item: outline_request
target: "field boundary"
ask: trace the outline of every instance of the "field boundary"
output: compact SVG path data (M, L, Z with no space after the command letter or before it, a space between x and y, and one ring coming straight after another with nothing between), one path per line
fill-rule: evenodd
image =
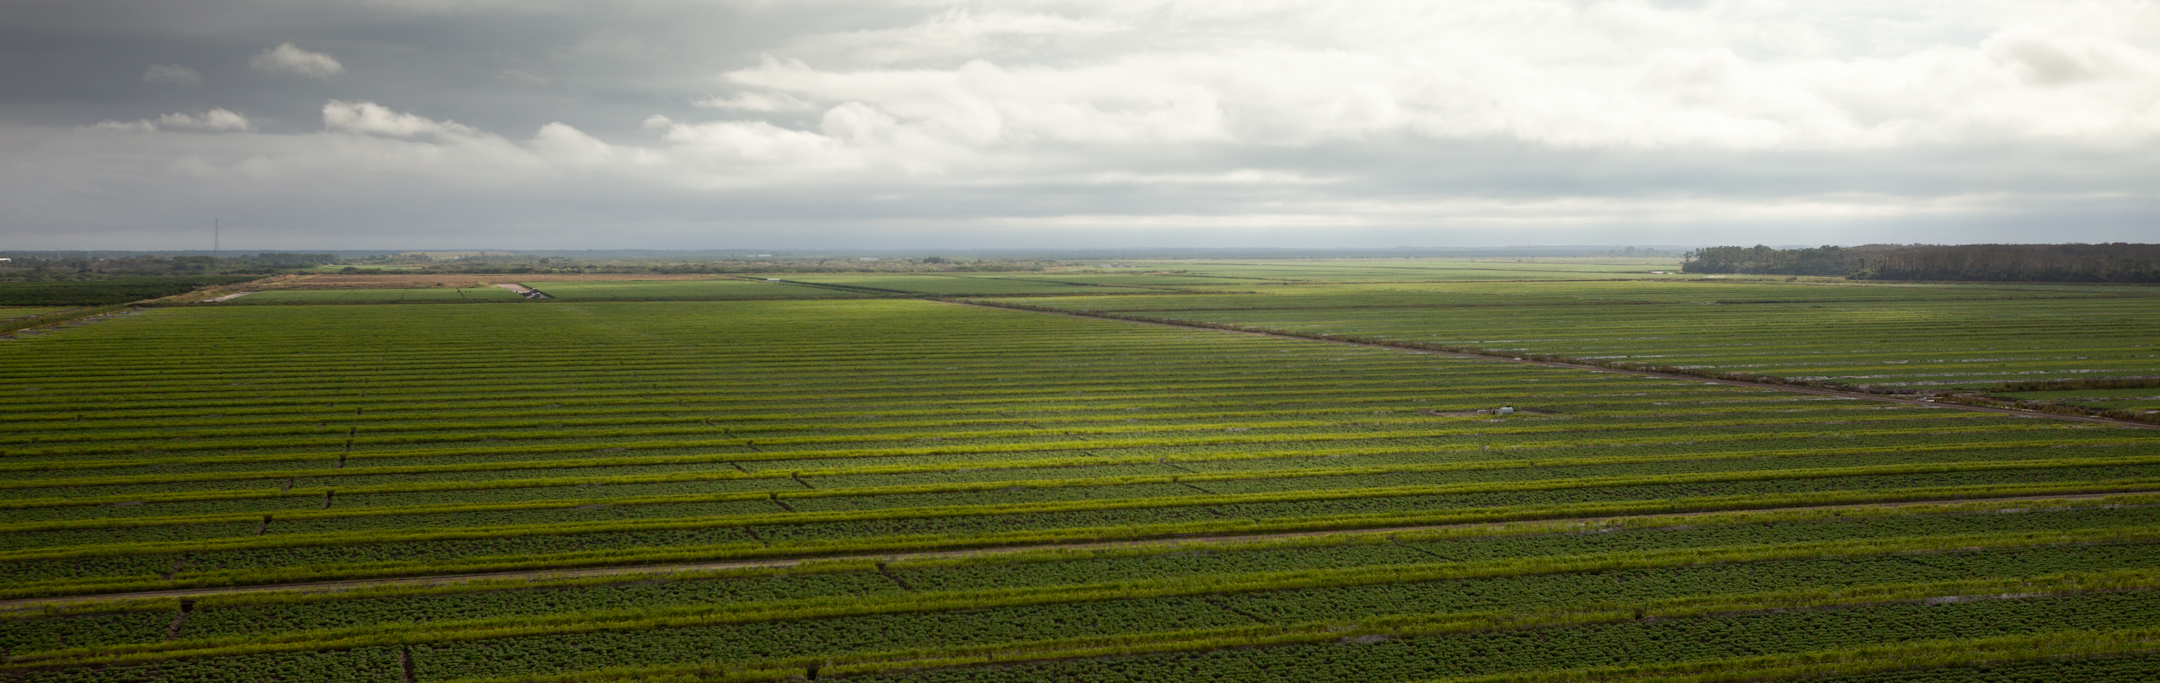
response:
M1022 544L939 550L799 556L701 562L561 568L271 584L240 585L108 593L92 593L0 600L0 612L45 609L80 604L275 592L331 593L385 586L443 586L486 581L532 581L614 576L653 576L743 569L786 568L810 563L891 562L1061 551L1086 551L1173 547L1190 544L1230 544L1324 537L1386 537L1398 534L1473 529L1501 529L1528 524L1567 523L1590 527L1624 521L1689 519L1734 514L1733 508L1684 512L1492 521L1445 524L1233 534L1186 535L1115 541ZM2026 501L2084 501L2140 495L2135 491L2112 492L1794 506L1737 511L1758 514L1836 510L1860 510L1905 507L1946 510L1962 504Z
M134 309L136 305L132 303L124 303L67 310L19 319L0 324L0 337L13 338L18 333L45 329L79 321L120 313Z
M1653 370L1543 354L1515 353L1443 346L1406 341L1377 339L1347 335L1301 333L1229 324L1190 321L1097 311L1075 311L1003 302L992 302L953 298L934 299L953 304L1218 331L1297 340L1316 341L1355 346L1397 349L1417 353L1490 360L1507 360L1537 366L1583 370L1784 391L1816 395L1896 403L1925 407L1937 407L2036 418L2044 418L2151 430L2160 429L2160 424L2126 419L2010 408L1947 400L1937 401L1933 397L1907 398L1897 395L1828 388L1727 373L1692 373L1671 368Z

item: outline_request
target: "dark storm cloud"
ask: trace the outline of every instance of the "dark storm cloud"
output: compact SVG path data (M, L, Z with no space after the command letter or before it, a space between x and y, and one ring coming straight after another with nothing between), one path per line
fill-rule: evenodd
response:
M2160 18L2148 4L1898 6L1829 3L1782 9L1611 2L1392 4L1057 2L950 6L907 3L14 2L0 8L0 236L13 248L190 246L209 218L224 218L253 247L719 247L1153 244L1377 246L1431 244L2150 240L2160 120Z

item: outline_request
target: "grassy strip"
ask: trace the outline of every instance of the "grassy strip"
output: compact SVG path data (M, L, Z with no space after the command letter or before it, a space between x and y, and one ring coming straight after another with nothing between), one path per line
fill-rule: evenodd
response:
M2056 442L2011 442L1978 447L1959 445L1836 450L1798 449L1649 456L1557 458L1246 471L1192 474L1014 480L765 491L560 499L495 503L464 503L281 511L274 514L286 521L483 512L565 509L588 505L644 505L758 500L954 493L1010 489L1084 488L1189 482L1240 481L1428 473L1749 460L1774 460L1782 458L2045 448ZM553 486L586 486L614 483L766 480L903 473L948 473L954 468L942 465L822 470L694 473L606 478L560 478L544 481ZM263 512L154 517L115 517L45 521L0 525L0 534L64 530L133 528L255 521ZM969 470L1029 469L1262 459L1254 454L1219 454L1177 458L1157 457L1067 459L970 464ZM370 488L309 487L258 496L262 498L315 498L333 489L348 496L374 492ZM2128 456L2123 458L1985 462L2066 462L2070 466L2160 463L2160 456ZM420 490L488 490L527 480L502 480L449 488L429 488ZM1353 455L1473 450L1463 449L1384 449L1358 452ZM1291 451L1274 457L1314 458L1336 453ZM58 498L66 505L82 506L97 503ZM27 505L0 505L0 509L34 507Z
M879 597L847 596L715 605L708 604L466 619L426 623L378 623L346 628L111 645L13 654L9 663L68 666L133 663L160 659L493 639L525 636L683 628L893 614L911 614L1078 603L1536 575L1639 570L1702 564L1836 558L1893 554L2094 543L2149 542L2160 540L2160 528L2129 527L2058 532L2019 532L1676 549L1468 562L1440 562L1119 581L1083 585L925 592ZM2160 587L2160 569L2112 571L2114 589Z
M1635 516L1586 521L1571 519L1412 529L1356 530L1316 535L1189 540L1142 545L1081 548L1042 548L994 549L957 555L810 560L782 565L712 569L655 569L651 571L593 576L546 576L510 579L472 579L449 584L407 583L364 585L331 592L270 589L193 597L202 609L226 609L263 605L313 603L360 599L461 594L508 590L553 589L639 582L658 579L676 581L875 571L879 562L895 570L1041 562L1065 562L1197 552L1233 552L1576 533L1659 529L1678 526L1701 527L1797 523L1828 519L1855 520L1919 516L2049 512L2160 504L2160 494L2133 494L2093 499L2015 500L1742 511ZM175 598L89 598L43 606L36 611L0 612L0 621L104 613L175 610Z
M397 531L372 531L160 541L0 551L0 562L71 558L384 543L688 529L1042 513L1363 499L1370 498L1523 492L1589 488L1792 480L1891 475L2160 464L2160 455L2111 458L2068 458L2052 460L1906 464L1778 470L1586 477L1543 480L1156 497L776 513ZM793 492L792 497L884 495L951 491L955 485L932 484ZM1195 481L1272 478L1247 472L1216 475L1152 475L1098 479L1091 486L1173 483L1189 477ZM641 502L713 502L768 499L778 493L760 491L656 497ZM1017 485L1047 488L1073 485L1071 480L1038 480L1027 482L989 482L967 485L962 490L996 490ZM443 512L495 509L496 503L470 507L446 506ZM1374 470L1348 468L1344 473L1367 474Z
M7 334L30 329L57 325L77 320L104 315L131 308L128 303L72 309L0 322L0 334Z
M1642 501L1461 509L1416 513L1386 512L1269 520L1233 519L1216 521L1032 530L972 535L917 535L767 545L755 543L621 549L554 554L474 558L458 562L391 562L181 573L170 579L135 576L0 586L0 598L26 598L169 589L593 567L970 549L1121 541L1188 536L1224 536L1607 517L1986 498L2145 492L2160 487L2160 478L2109 482L1931 487L1895 490L1818 492L1769 496L1745 495ZM2146 500L2152 497L2139 495L2122 500Z

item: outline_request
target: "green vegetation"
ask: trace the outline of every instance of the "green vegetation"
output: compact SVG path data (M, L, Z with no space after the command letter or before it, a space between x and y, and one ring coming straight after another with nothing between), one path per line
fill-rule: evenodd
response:
M869 293L760 280L720 279L711 280L532 282L528 284L551 297L567 301L650 301L811 299L858 298L877 295Z
M1828 276L1886 280L2077 282L2160 283L2160 245L2115 243L2109 244L1971 245L1872 245L1848 249L1835 246L1782 250L1759 245L1752 248L1729 246L1707 248L1688 252L1683 273L1737 273Z
M2160 290L2138 286L2044 285L1839 285L1763 281L1681 281L1344 284L1276 286L1255 294L1130 297L1042 297L1006 300L1001 303L1193 324L1409 345L1519 357L1548 358L1631 368L1899 393L1991 392L2007 382L2153 377L2160 362Z
M286 289L259 291L221 303L235 305L296 304L357 304L416 303L513 302L524 300L521 296L506 289L487 287L457 288L367 289Z
M215 276L169 277L130 276L90 280L12 282L0 282L0 306L64 307L69 306L101 306L178 295L206 286L242 282L257 279L252 276Z
M1199 329L1205 325L1660 365L1920 388L1942 380L2021 399L2139 401L2153 393L2152 291L2133 287L1824 285L1650 275L1653 261L1618 260L1149 263L1147 272L829 274L750 279L534 283L555 298L529 302L501 289L269 290L219 305L152 308L0 344L0 601L0 676L27 681L771 681L805 679L1194 681L1970 680L1979 672L2062 680L2150 680L2160 663L2160 431L1391 348ZM1177 321L1178 327L926 299L973 296L992 303ZM414 305L483 293L506 305ZM2064 346L2054 355L2008 353L2011 344Z

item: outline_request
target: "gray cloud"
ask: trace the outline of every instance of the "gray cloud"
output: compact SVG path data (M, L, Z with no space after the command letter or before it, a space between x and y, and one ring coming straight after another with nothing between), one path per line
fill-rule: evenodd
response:
M289 73L321 79L330 77L344 72L344 66L331 55L303 50L288 42L280 44L250 58L248 62L250 68L260 71Z
M1351 246L1618 243L2150 240L2160 168L2160 17L2148 6L2093 1L2039 10L2021 3L1666 7L1643 2L1414 3L1132 2L910 3L301 3L208 2L180 9L33 1L1 14L0 119L1 236L26 247L163 247L190 244L195 218L223 217L264 248L431 246L577 247L1177 245ZM143 64L196 64L199 86L175 89L139 70ZM314 79L219 78L236 70L282 70Z
M149 66L139 79L146 83L158 83L178 85L193 85L198 84L203 80L200 72L185 66L176 64L154 64Z

